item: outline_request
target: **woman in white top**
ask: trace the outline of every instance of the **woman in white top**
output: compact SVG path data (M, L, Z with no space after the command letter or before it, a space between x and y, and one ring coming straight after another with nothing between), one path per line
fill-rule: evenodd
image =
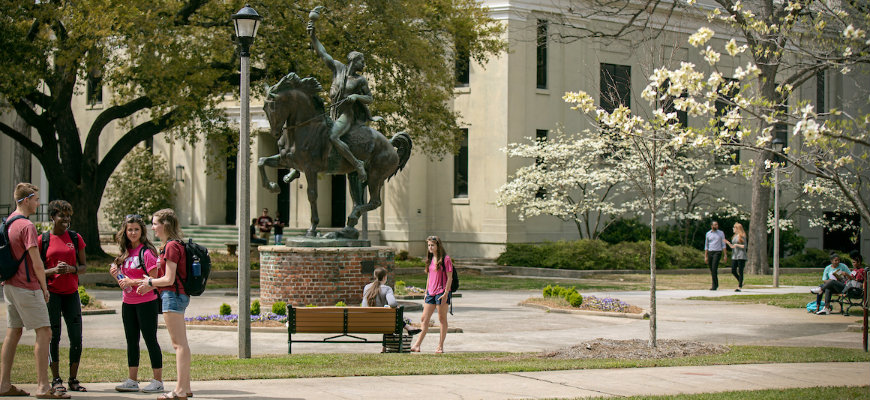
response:
M388 306L396 309L398 305L391 287L386 285L387 273L386 269L379 267L374 270L374 281L366 286L365 285L361 307L383 307Z

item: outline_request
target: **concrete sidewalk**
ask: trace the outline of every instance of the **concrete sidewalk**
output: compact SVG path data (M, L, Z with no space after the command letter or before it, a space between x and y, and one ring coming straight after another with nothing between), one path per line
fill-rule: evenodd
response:
M640 368L533 372L478 375L441 375L284 379L232 381L203 381L191 383L196 399L405 399L423 398L462 399L517 399L599 397L617 397L639 395L671 395L687 393L707 393L731 391L796 388L824 386L857 386L869 384L870 363L794 363L790 364L760 364L713 366ZM121 394L113 390L115 383L90 383L88 393L72 393L73 399L154 399L156 395L137 393ZM32 393L35 385L18 385ZM166 388L172 388L175 384L168 383Z

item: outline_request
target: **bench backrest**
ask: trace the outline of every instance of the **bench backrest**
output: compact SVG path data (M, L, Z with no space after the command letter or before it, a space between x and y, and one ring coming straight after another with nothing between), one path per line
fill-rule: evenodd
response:
M388 334L399 332L402 328L402 307L397 309L382 307L307 307L297 308L288 305L288 328L290 334L303 333L325 333Z

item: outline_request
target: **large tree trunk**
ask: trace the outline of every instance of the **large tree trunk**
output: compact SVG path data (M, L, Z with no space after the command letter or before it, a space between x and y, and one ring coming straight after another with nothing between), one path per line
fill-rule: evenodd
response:
M87 245L86 249L88 256L104 256L105 252L102 249L100 242L100 236L98 220L98 213L103 193L103 189L97 187L105 185L97 185L95 177L84 178L81 185L71 185L66 187L73 189L66 193L60 193L61 197L65 199L71 203L74 211L71 223L71 228L80 234Z
M755 164L751 181L752 185L751 210L747 252L748 253L747 272L751 274L765 274L769 272L767 241L767 221L770 199L770 188L762 184L769 173L765 168L765 161L771 158L768 152L759 152L755 159Z
M17 142L14 142L13 161L13 175L12 173L13 184L24 182L28 182L33 183L31 164L31 154L24 146ZM30 138L30 127L16 112L13 116L13 128Z

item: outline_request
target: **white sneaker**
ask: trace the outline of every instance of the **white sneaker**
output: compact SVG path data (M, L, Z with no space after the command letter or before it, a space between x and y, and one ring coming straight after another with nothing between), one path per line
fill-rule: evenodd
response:
M815 287L811 289L810 288L810 292L814 294L820 294L821 292L821 287Z
M815 313L818 315L826 315L830 313L830 310L826 308L825 308Z
M164 391L164 387L162 382L157 380L152 379L148 385L144 388L141 391L145 393L159 393Z
M129 378L123 382L119 385L115 387L115 390L119 392L139 392L139 383Z

